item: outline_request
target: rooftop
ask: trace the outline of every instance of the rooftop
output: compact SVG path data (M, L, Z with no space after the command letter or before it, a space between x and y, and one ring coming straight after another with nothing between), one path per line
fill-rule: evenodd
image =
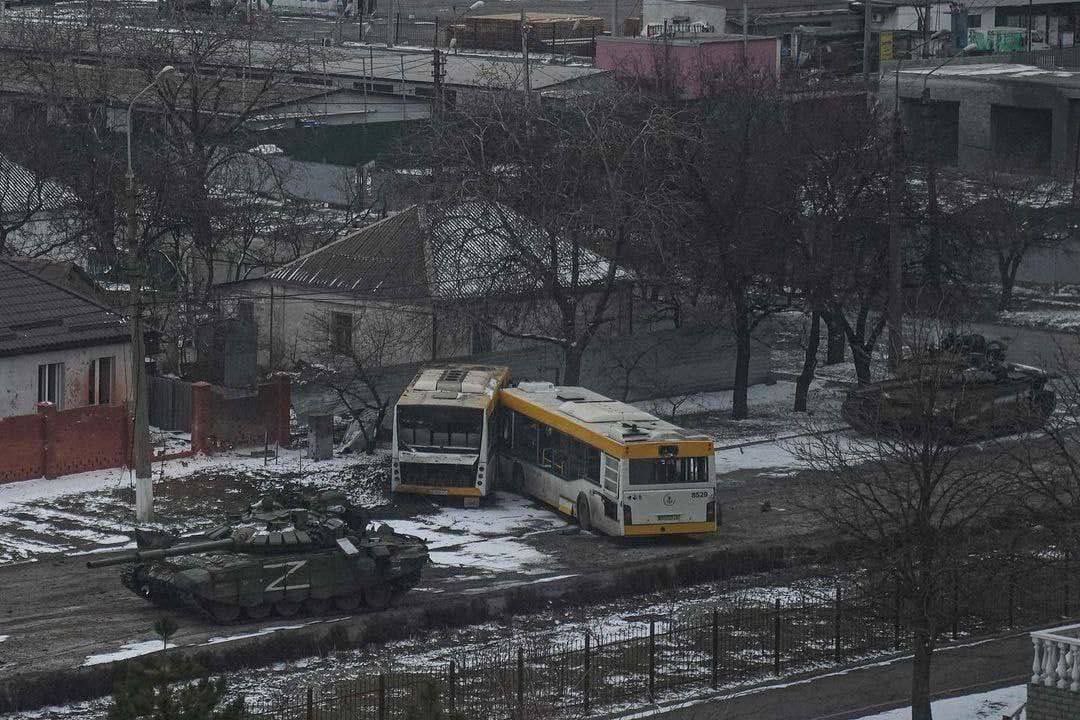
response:
M398 399L398 405L445 405L461 407L485 408L493 403L497 391L509 381L509 370L505 367L474 365L425 365Z
M940 58L936 63L913 67L902 66L899 73L905 79L920 79L932 72L929 81L961 80L994 83L1013 83L1050 85L1069 90L1080 91L1080 70L1048 69L1026 64L990 62L954 62L941 67Z
M472 201L442 205L434 203L413 206L312 252L269 273L266 278L293 285L384 299L454 299L519 293L540 283L531 263L544 264L548 251L545 238L522 215L495 203ZM602 282L609 270L605 258L583 248L579 260L579 286ZM558 269L569 282L571 252L568 244L560 253L566 266Z
M44 351L122 342L126 342L130 336L130 329L123 317L97 302L20 267L18 263L0 257L0 357Z

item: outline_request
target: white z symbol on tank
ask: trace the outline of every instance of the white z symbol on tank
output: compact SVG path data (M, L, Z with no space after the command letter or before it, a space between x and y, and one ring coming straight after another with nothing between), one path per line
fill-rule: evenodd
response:
M264 565L264 570L271 570L281 568L288 568L284 574L274 580L266 587L265 591L268 592L276 590L297 589L302 589L311 587L308 583L300 584L288 584L287 579L307 564L307 560L299 560L270 565Z

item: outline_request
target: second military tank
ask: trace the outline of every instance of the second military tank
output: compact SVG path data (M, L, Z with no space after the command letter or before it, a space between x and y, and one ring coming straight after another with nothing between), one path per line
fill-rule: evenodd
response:
M287 507L272 499L264 499L229 522L199 536L184 538L156 532L137 532L138 550L87 562L89 568L122 565L122 584L157 605L195 610L220 623L233 623L242 617L258 621L272 614L288 618L302 612L317 615L330 611L384 610L399 595L417 585L428 558L427 546L420 538L395 532L387 525L372 527L362 515L325 493L298 507Z
M842 416L855 429L868 434L917 434L931 429L949 442L962 442L1039 428L1045 424L1055 406L1055 394L1047 385L1050 375L1038 368L1005 361L1005 345L998 341L987 341L984 336L948 334L938 347L903 362L896 377L856 388L849 393L842 406Z

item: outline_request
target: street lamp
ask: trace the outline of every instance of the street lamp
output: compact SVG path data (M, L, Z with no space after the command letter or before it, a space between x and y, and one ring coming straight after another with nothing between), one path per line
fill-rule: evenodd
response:
M145 371L145 350L142 323L141 286L143 275L140 246L137 236L137 223L132 155L132 118L135 102L144 94L158 85L161 80L175 72L175 67L168 65L159 70L150 83L136 94L129 103L127 114L127 168L128 220L127 237L129 249L129 283L131 310L131 360L132 384L134 391L134 423L132 449L136 479L136 518L138 522L150 522L152 518L153 495L151 478L147 383Z
M454 14L453 21L453 25L456 33L457 21L459 17L463 18L467 14L472 11L482 8L485 4L485 0L476 0L459 15L456 10L457 6L456 5L452 6ZM456 35L451 40L449 46L457 55L457 38Z

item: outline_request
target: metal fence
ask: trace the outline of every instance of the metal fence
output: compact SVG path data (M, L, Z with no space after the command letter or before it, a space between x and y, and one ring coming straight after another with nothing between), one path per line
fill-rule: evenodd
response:
M581 717L595 710L660 699L678 690L704 690L824 667L906 648L909 636L899 620L898 604L888 594L847 598L838 587L833 597L804 596L770 600L735 598L685 620L672 622L656 617L603 633L590 633L555 644L504 646L454 658L442 667L366 674L328 689L308 688L304 694L273 704L246 708L248 718L264 720L418 720L426 718L514 719ZM1070 574L1056 569L1026 575L1020 584L1014 575L984 578L991 583L978 593L955 585L942 639L994 632L1010 627L1055 621L1070 616Z
M148 375L149 405L149 420L150 424L163 430L186 432L191 432L192 392L191 383L179 379Z

